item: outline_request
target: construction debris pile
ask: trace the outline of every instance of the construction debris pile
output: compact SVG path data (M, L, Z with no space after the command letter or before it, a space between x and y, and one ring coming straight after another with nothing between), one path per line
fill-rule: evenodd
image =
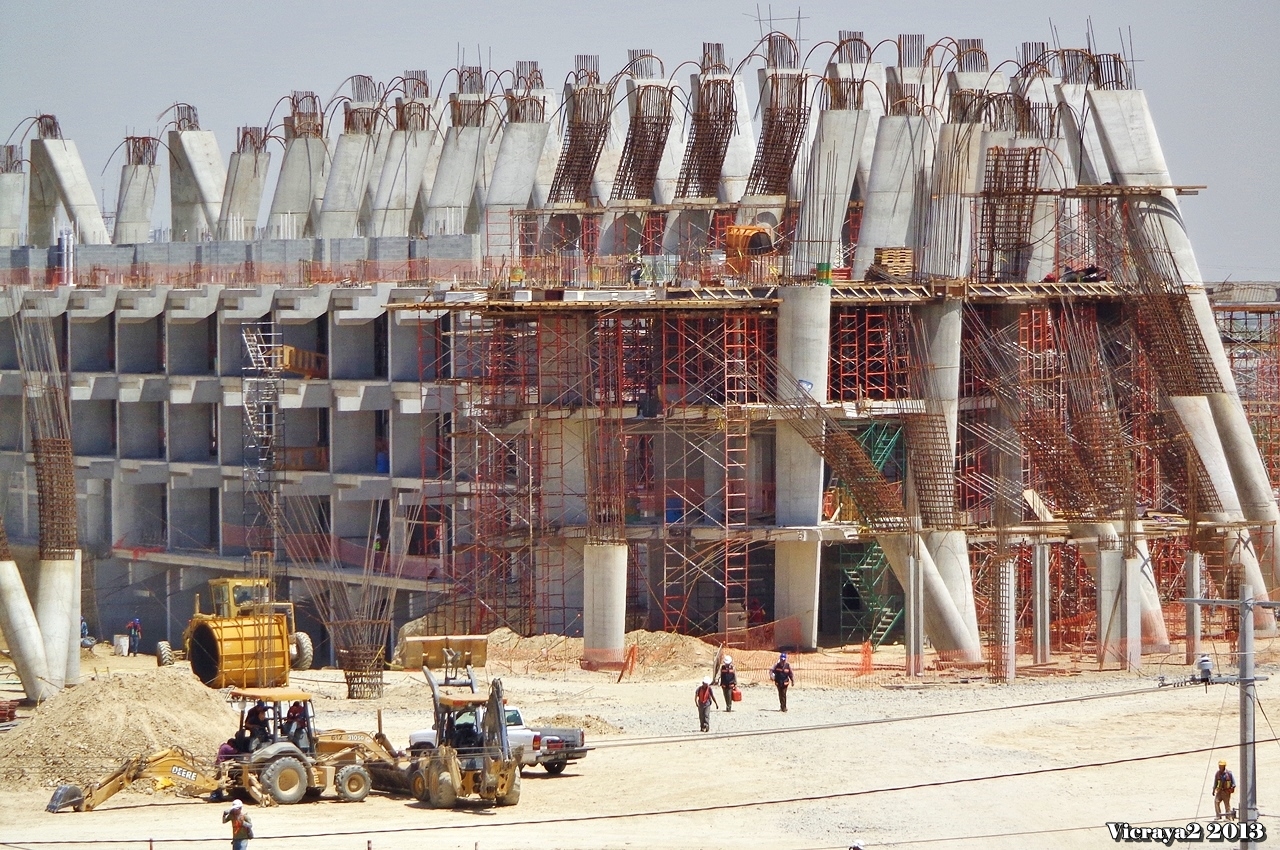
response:
M49 786L65 782L84 784L95 782L130 754L148 753L176 745L211 763L220 743L236 731L237 719L221 692L205 687L185 669L161 668L145 675L119 674L92 678L41 705L18 733L9 735L0 758L0 779L8 783L23 782Z

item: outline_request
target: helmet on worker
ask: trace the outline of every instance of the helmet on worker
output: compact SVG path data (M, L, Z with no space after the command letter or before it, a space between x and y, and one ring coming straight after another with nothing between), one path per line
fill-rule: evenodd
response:
M702 682L703 685L710 685L712 681L711 677L703 677Z
M1224 768L1227 766L1227 762L1224 760L1220 760L1218 764L1219 768Z
M723 659L723 663L726 664L732 664L732 657L728 655L725 655Z
M779 659L783 661L787 660L788 657L786 652L781 652L783 653L780 653Z

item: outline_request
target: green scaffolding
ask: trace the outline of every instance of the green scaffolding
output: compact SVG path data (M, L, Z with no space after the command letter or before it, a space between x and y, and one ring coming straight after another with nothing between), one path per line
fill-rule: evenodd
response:
M882 645L895 633L903 617L904 598L883 551L874 541L836 546L836 561L840 576L840 630L842 642L869 642L875 647ZM903 465L903 427L900 423L875 422L855 434L877 468L891 480L899 479Z

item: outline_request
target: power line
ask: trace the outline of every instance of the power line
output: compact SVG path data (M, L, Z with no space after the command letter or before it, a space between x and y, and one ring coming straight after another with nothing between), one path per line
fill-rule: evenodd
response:
M480 822L341 831L322 833L302 833L255 837L260 841L435 832L457 829L545 826L549 825L596 822L738 810L766 806L787 805L867 797L880 794L955 786L1005 779L1015 779L1105 767L1111 767L1212 752L1215 747L1202 747L1191 749L1071 765L1067 765L996 774L825 794L643 811L497 822ZM157 838L111 839L95 837L91 840L37 840L2 843L0 846L18 847L140 844L146 841L155 844L187 844L222 841L226 838ZM1277 742L1280 738L1261 739L1255 743Z
M1043 707L1159 692L1168 688L1153 687L1064 698L1031 703L995 706L936 713L835 722L831 723L710 734L700 733L605 741L592 745L596 749L609 749L706 740L721 740L813 731L818 731L924 720L942 719L1001 711Z

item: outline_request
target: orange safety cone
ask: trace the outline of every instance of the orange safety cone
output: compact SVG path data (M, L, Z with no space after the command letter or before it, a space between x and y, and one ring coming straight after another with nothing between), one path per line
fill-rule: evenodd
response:
M870 675L873 669L873 650L870 642L867 641L862 644L861 659L859 675Z

